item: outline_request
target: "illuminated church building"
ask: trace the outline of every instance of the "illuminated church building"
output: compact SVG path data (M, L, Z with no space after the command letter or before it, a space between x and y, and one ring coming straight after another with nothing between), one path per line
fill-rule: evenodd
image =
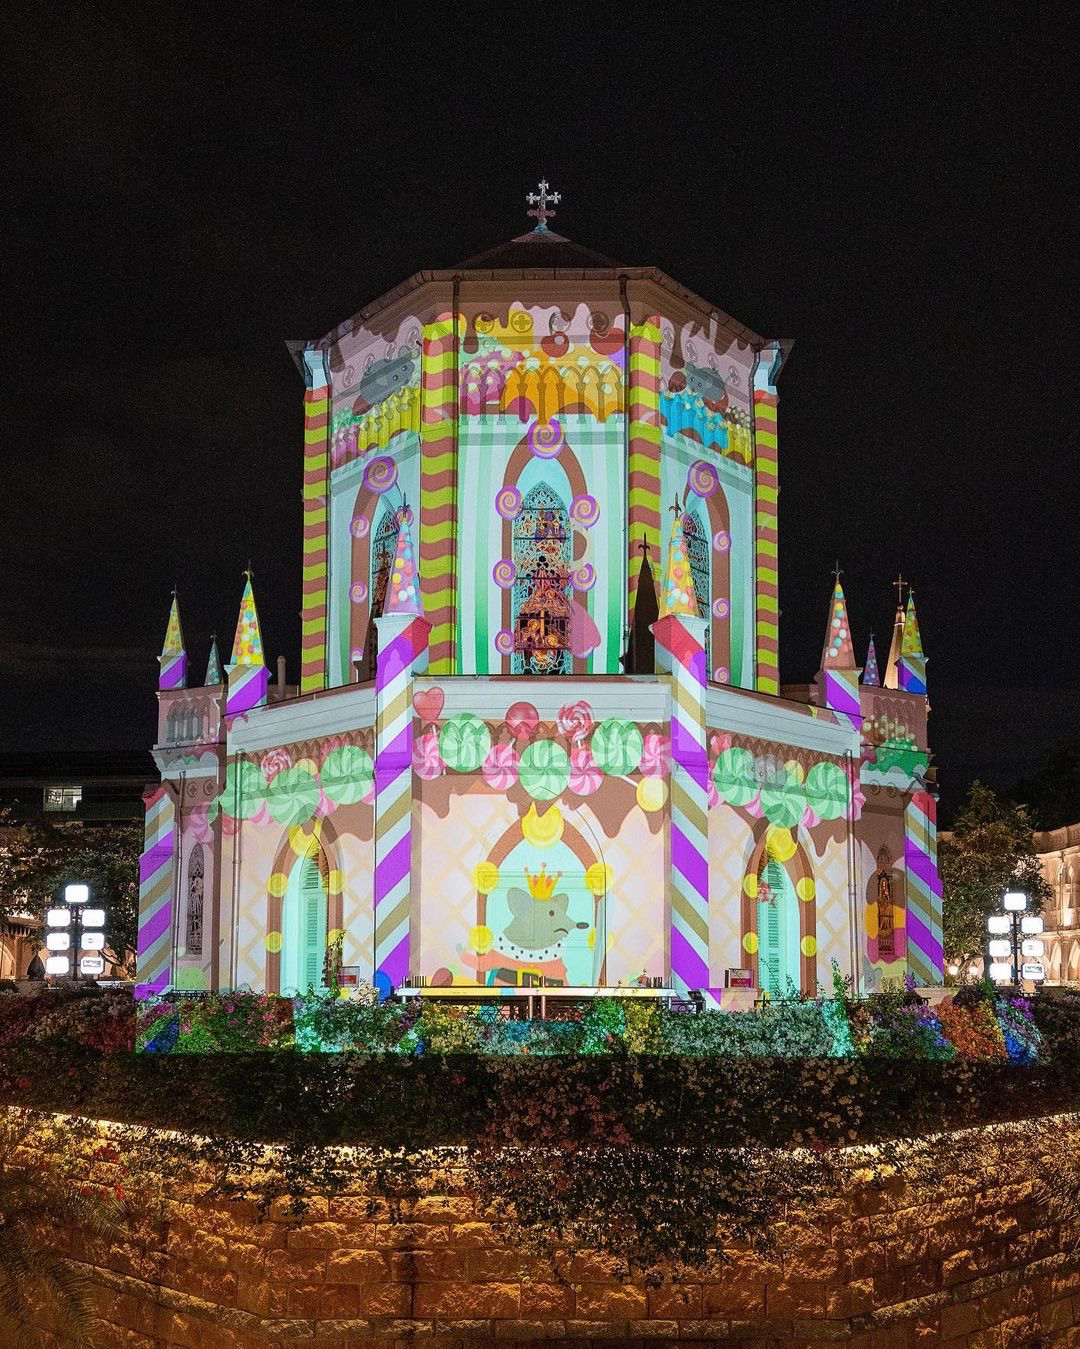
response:
M940 903L923 653L912 599L901 608L887 661L857 666L839 574L829 604L821 667L808 689L780 691L778 674L777 539L777 385L790 343L762 338L656 269L623 267L554 233L546 185L540 185L533 231L451 269L419 273L319 340L290 345L304 379L302 663L298 688L270 676L249 574L232 651L222 665L215 647L203 685L192 679L175 598L160 666L157 787L147 793L139 936L139 990L246 988L286 993L322 985L327 957L380 989L556 989L651 985L737 1005L748 987L778 993L830 984L832 961L867 988L911 974L920 985L942 981Z

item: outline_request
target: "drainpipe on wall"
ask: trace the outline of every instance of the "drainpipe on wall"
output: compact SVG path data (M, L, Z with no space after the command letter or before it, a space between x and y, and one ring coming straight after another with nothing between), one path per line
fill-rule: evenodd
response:
M628 643L630 622L629 605L630 543L629 530L630 503L629 498L630 418L629 399L630 377L630 310L625 273L619 275L620 300L624 319L623 356L623 424L624 430L623 459L624 507L622 514L623 546L622 550L623 570L621 589L624 621L621 626L623 635L623 651ZM622 650L614 654L617 666Z

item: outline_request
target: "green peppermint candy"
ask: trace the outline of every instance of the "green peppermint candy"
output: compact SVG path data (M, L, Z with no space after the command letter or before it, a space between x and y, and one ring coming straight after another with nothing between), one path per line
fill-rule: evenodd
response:
M227 765L224 789L216 801L225 817L239 819L251 819L256 815L266 800L266 784L258 765L246 760L234 760Z
M845 814L848 808L850 792L847 776L837 764L822 762L811 767L806 780L806 794L809 805L822 820L833 820Z
M490 732L484 722L472 713L457 714L446 721L439 733L439 752L448 768L460 772L477 772L491 748Z
M638 768L643 750L642 736L637 727L630 721L616 718L610 718L602 721L594 730L590 745L593 757L599 767L606 773L613 776L625 776Z
M560 796L567 786L569 778L569 758L565 749L558 743L546 740L539 740L530 744L522 753L519 764L519 780L526 792L536 800L550 800Z
M319 800L319 785L309 769L297 766L279 772L266 787L266 801L271 814L278 823L288 826L306 822L313 816Z
M342 746L333 750L326 756L320 771L319 778L323 791L328 799L338 805L357 803L371 792L373 784L373 767L370 755L363 748L354 746Z
M757 795L760 785L756 777L754 758L751 752L741 747L732 747L721 752L713 768L713 780L717 793L723 801L734 806L745 806Z
M803 785L793 773L784 768L782 775L763 784L761 791L761 806L770 823L785 828L791 828L800 822L807 803L806 793Z

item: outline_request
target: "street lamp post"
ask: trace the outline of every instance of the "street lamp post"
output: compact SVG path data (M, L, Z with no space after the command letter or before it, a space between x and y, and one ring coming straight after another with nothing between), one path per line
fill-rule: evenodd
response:
M1027 914L1028 896L1023 891L1011 890L1004 894L1002 902L1003 912L988 917L988 929L991 936L988 946L991 962L989 969L990 977L999 983L1012 983L1019 989L1024 978L1040 984L1045 978L1045 969L1041 961L1044 945L1039 935L1043 930L1043 922L1040 916Z
M46 974L58 976L71 975L77 982L82 974L92 975L103 972L104 960L98 953L104 950L104 936L105 910L87 906L90 896L89 886L83 882L65 885L62 901L50 908L46 916L48 928L46 946L50 953L46 961ZM83 950L96 954L81 956Z

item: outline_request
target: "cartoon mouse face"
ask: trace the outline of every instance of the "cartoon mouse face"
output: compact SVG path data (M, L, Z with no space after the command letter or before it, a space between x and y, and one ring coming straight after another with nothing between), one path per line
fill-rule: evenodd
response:
M571 930L588 928L588 923L574 922L567 917L569 898L565 893L556 893L546 900L538 900L521 888L510 888L507 893L509 907L513 917L504 930L505 939L523 950L541 950L548 949L563 941Z

